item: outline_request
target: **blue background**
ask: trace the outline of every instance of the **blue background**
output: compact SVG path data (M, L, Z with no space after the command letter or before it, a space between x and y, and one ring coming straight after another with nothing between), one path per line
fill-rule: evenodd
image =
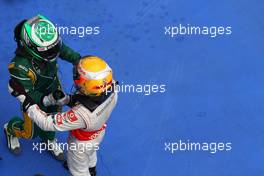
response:
M116 79L122 82L130 84L166 84L166 92L162 94L158 93L147 96L135 93L121 93L117 107L112 115L106 135L98 155L98 176L158 176L162 175L193 176L257 176L264 175L263 160L263 132L264 94L263 90L264 82L263 60L264 26L263 14L264 10L264 1L256 0L145 0L118 0L114 1L104 0L43 0L0 0L0 91L0 110L1 114L0 126L4 125L12 116L20 114L18 102L7 93L7 84L9 77L7 66L14 55L15 45L13 38L13 28L20 20L34 16L39 13L46 16L59 25L66 26L100 26L100 35L81 38L74 36L63 36L64 42L83 55L90 54L101 56L107 60L113 69ZM20 156L13 156L7 149L3 132L1 132L0 151L0 175L6 176L15 175L27 176L39 173L50 176L68 175L59 162L55 161L47 151L42 154L32 150L32 143L40 140L21 140L23 151ZM211 38L207 36L185 36L173 38L164 35L164 26L173 26L181 24L216 26L232 26L232 35L224 37ZM232 150L228 152L220 152L213 154L206 152L178 152L171 154L164 150L164 142L176 142L180 140L202 142L232 142ZM60 60L60 69L63 86L68 93L71 89L72 83L71 65ZM65 142L68 134L60 132L56 134L60 142Z

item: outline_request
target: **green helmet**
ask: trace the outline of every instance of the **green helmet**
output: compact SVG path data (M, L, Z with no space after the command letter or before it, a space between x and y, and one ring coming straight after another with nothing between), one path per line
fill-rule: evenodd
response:
M61 39L57 30L57 29L54 24L45 17L41 15L38 15L28 20L23 24L21 32L21 45L25 48L27 52L33 56L34 58L51 62L56 60L56 58L58 55L62 44Z

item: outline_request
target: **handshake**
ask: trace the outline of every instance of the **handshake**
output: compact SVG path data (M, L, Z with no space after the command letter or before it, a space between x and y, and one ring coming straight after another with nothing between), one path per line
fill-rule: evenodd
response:
M10 79L8 89L10 94L18 99L22 104L23 111L26 112L29 107L35 105L36 105L35 101L29 96L25 90L22 85L13 79ZM66 94L61 90L55 90L57 91L53 92L52 93L41 98L41 103L46 107L55 105L60 106L61 106L65 105L69 103L71 99L71 96Z
M48 95L43 97L42 100L43 105L47 107L50 106L54 105L61 106L68 104L70 101L70 95L65 94L62 90L56 90L56 91L51 93Z

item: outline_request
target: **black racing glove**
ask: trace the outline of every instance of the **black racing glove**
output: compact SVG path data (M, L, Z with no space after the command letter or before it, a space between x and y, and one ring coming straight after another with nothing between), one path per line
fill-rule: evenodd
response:
M10 94L19 100L22 104L22 108L24 112L26 112L30 106L34 105L36 104L32 98L27 94L24 88L20 83L15 80L11 78L9 81L9 88L8 86Z

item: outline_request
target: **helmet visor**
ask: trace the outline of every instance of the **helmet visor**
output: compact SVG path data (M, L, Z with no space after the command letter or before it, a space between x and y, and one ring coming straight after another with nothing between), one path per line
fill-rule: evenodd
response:
M60 38L58 38L58 41L54 44L50 46L46 47L37 47L37 51L38 55L39 55L43 58L50 61L51 60L52 60L57 57L60 51L62 44Z

